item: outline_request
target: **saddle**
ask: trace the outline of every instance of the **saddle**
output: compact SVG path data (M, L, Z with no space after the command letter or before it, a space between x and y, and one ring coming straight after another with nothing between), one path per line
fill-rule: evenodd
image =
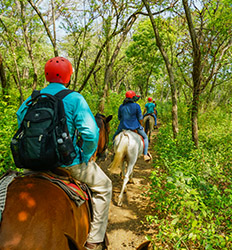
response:
M0 181L0 200L1 202L0 207L2 212L5 206L5 202L7 195L7 189L10 183L16 178L21 178L27 176L45 179L60 187L77 206L81 206L84 202L88 202L88 209L90 221L92 221L93 215L92 205L91 192L86 184L76 180L72 177L68 171L62 168L56 168L55 170L43 172L33 171L29 170L23 174L15 171L10 171L3 175ZM4 201L3 198L3 192L4 194Z
M144 115L144 119L146 116L150 116L154 119L155 119L153 115L153 113L148 113Z
M87 202L88 206L89 221L93 221L92 196L90 190L86 184L76 180L70 175L69 171L63 168L56 168L51 171L41 172L28 170L26 173L22 173L15 171L9 171L4 174L0 179L0 223L1 221L1 215L4 209L7 196L7 191L8 187L12 181L16 178L22 178L26 176L45 179L49 181L63 189L70 199L74 201L77 206L81 206L85 202ZM108 249L109 242L106 233L103 244L103 249Z

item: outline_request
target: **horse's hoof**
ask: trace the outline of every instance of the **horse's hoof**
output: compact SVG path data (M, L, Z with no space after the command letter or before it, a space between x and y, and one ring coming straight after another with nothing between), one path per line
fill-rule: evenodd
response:
M117 205L120 207L122 207L122 202L120 201L118 201Z
M133 179L129 179L128 183L131 184L135 184L134 180Z

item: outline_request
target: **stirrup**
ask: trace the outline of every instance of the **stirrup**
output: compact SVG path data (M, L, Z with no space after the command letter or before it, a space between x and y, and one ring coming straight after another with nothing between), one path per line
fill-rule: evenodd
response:
M150 158L151 160L152 158L152 156L150 152L147 152L147 154Z
M98 244L95 248L90 248L86 246L85 247L86 250L103 250L104 248L103 249L103 244L102 243ZM90 242L89 244L91 244Z

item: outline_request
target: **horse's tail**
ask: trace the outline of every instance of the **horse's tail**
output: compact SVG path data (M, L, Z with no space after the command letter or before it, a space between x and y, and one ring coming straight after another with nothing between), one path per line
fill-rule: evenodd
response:
M113 161L110 165L109 167L109 171L113 173L118 174L121 172L121 169L125 155L126 155L126 150L128 146L128 142L125 140L123 139L127 137L127 135L125 136L124 134L120 134L120 140L114 143L117 143L114 157Z
M145 124L145 133L147 134L149 130L149 118L147 118Z

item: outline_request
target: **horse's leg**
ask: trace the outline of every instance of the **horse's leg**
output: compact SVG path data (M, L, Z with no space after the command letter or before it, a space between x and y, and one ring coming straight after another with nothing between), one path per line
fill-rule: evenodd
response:
M122 176L121 175L122 179L122 181L125 177L125 173L126 165L126 161L124 161L122 165L122 174L121 172Z
M122 206L123 194L126 189L126 186L133 171L133 168L137 160L137 156L135 159L133 154L133 158L129 163L128 161L127 171L123 180L123 183L120 194L119 193L118 206Z
M153 117L150 117L149 130L148 136L149 134L148 138L149 140L149 144L151 140L151 134L153 130L154 126L154 122L155 124L154 119Z
M126 164L125 160L122 165L122 171L120 175L122 180L123 181L125 177L125 171L127 162ZM128 192L127 191L127 188L125 186L124 193Z
M133 175L133 170L131 174L132 175L130 175L128 183L133 184L134 184Z

